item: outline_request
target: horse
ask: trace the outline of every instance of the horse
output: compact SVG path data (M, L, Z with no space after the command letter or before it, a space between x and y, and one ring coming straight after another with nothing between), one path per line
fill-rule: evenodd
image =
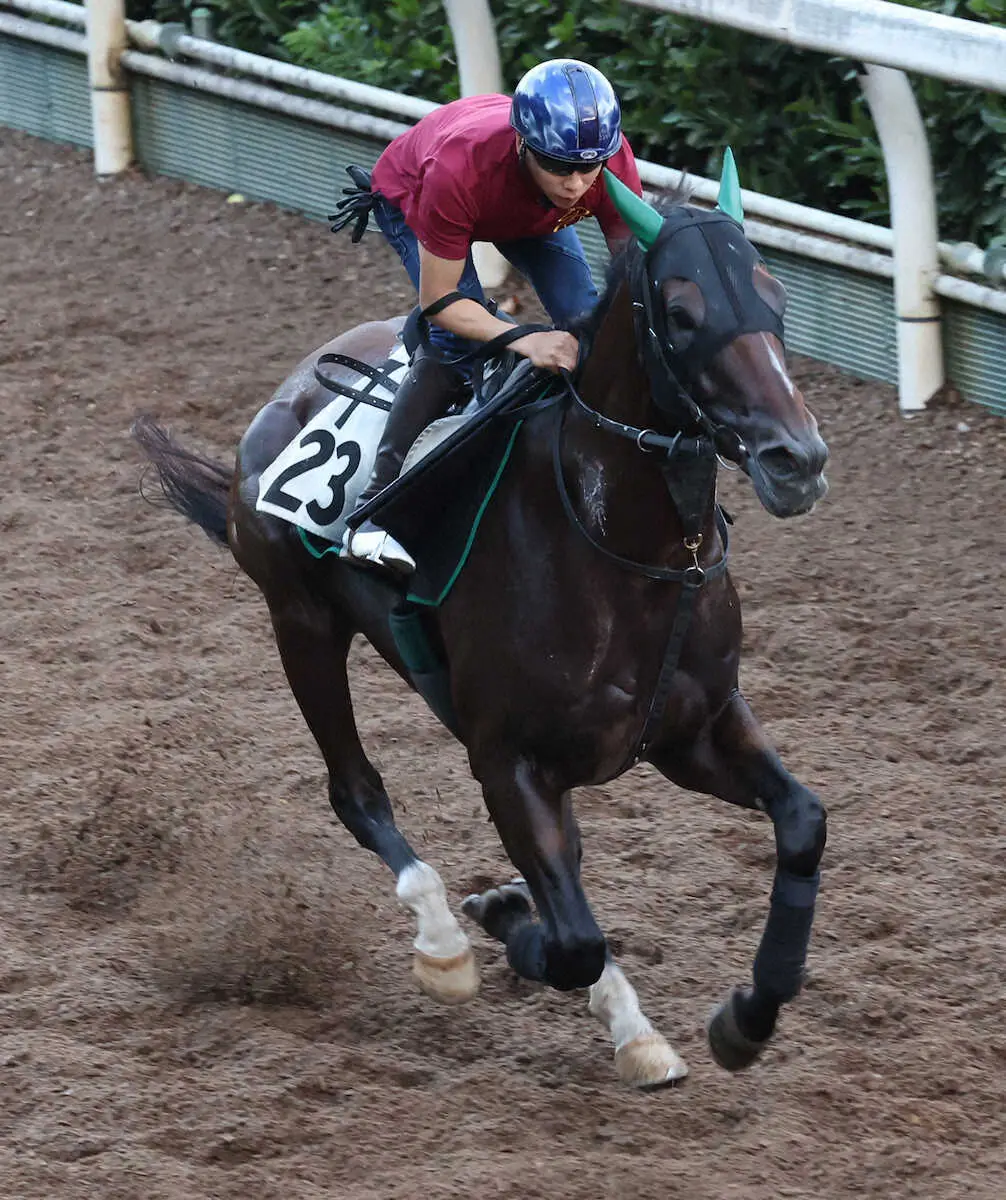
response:
M826 813L819 798L787 771L737 686L742 631L739 601L727 568L727 524L714 494L718 463L729 459L742 468L767 512L782 518L808 513L826 492L827 447L784 363L784 291L745 236L739 211L712 210L676 196L658 209L607 182L634 235L613 262L601 300L575 328L585 350L577 374L554 382L553 401L528 408L461 575L435 617L446 661L458 737L517 878L462 901L462 912L502 945L516 974L560 990L588 989L589 1009L609 1030L618 1078L643 1089L675 1084L688 1067L642 1012L637 993L611 953L580 882L582 846L571 793L579 786L604 784L644 761L674 784L767 815L774 829L776 866L766 922L748 985L732 987L707 1024L708 1045L717 1064L734 1072L754 1063L770 1041L782 1006L797 997L803 980L826 835ZM331 398L314 369L322 356L349 355L370 365L385 361L403 325L399 318L362 323L303 358L251 422L238 447L234 469L182 447L151 418L138 418L133 433L173 506L229 551L265 598L286 678L327 765L329 804L359 844L379 856L395 876L397 897L415 916L414 975L427 994L453 1004L474 997L479 972L468 936L450 908L443 880L397 829L386 787L360 745L351 704L346 660L352 637L361 633L408 685L413 679L391 628L403 585L394 577L336 555L308 555L293 525L255 508L260 475Z

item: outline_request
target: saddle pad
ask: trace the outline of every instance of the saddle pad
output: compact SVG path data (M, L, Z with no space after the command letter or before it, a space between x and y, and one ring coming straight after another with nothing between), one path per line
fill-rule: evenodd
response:
M379 381L361 374L358 382L346 384L354 389L353 396L337 395L298 434L260 475L256 508L337 544L341 544L348 514L352 512L358 496L369 479L394 393ZM407 349L399 343L381 368L397 386L408 370Z

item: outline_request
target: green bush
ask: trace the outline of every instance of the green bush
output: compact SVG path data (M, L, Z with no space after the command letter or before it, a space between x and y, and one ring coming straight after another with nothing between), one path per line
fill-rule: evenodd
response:
M857 63L796 50L772 41L611 0L568 0L559 20L552 0L492 0L506 87L512 87L524 71L545 57L570 56L591 61L608 75L622 99L625 128L638 155L705 175L717 174L724 144L735 147L744 186L810 205L882 222L889 220L885 170L871 117L856 80ZM214 13L220 40L342 76L437 101L449 101L459 95L454 51L441 0L342 0L319 7L296 0L203 0ZM912 78L927 127L937 178L941 236L1006 245L1006 98L921 77ZM995 24L1006 22L1006 0L914 0L916 6ZM192 0L130 0L132 15L155 15L162 19L184 19Z
M126 0L127 17L137 20L152 18L162 22L183 22L189 25L191 10L198 8L209 8L213 18L214 36L221 42L248 51L273 57L290 58L283 50L282 37L302 22L317 14L319 6L306 0Z

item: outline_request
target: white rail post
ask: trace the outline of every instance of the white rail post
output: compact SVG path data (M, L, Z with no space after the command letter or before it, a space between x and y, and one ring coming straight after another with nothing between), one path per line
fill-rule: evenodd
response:
M874 119L884 157L890 197L898 355L899 405L903 412L921 411L945 381L940 320L940 306L933 287L939 272L938 233L933 170L925 129L908 77L900 70L869 64L858 78Z
M503 92L502 73L493 17L487 0L443 0L446 10L457 55L461 92L463 96ZM473 247L473 258L478 275L485 286L498 288L505 282L509 269L508 261L490 243L476 243Z
M99 177L121 173L132 163L133 155L130 102L127 80L119 59L127 46L127 32L124 0L86 0L86 25L88 68L90 82L95 171Z

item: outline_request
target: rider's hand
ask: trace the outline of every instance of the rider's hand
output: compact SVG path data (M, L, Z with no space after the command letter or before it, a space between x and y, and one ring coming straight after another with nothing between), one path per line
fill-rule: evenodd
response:
M572 371L576 368L579 352L579 344L576 336L564 331L546 331L529 334L511 343L510 348L528 358L535 366L557 372L563 368Z

